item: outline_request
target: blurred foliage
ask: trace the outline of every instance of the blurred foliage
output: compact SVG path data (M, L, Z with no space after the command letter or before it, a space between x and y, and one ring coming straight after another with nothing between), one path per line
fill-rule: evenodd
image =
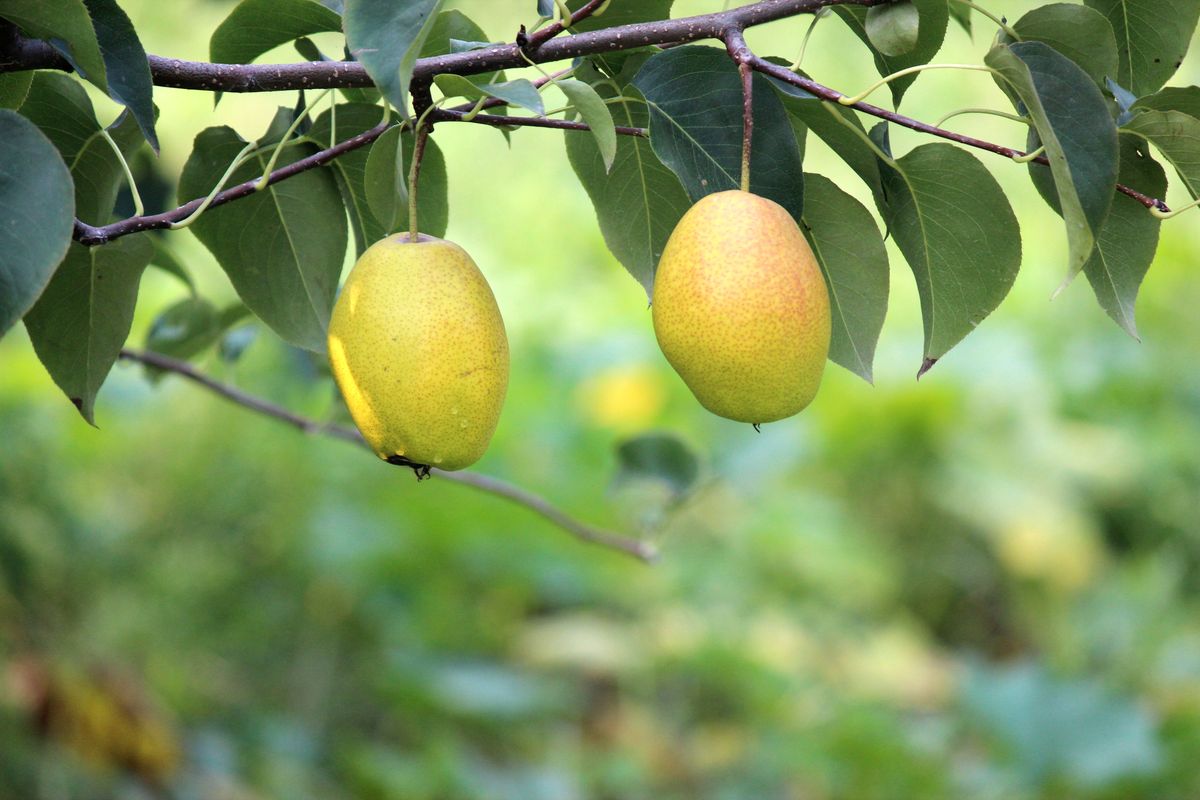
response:
M1200 240L1186 218L1164 226L1163 248L1139 302L1140 345L1111 324L1079 281L1050 305L1065 251L1059 227L1016 168L997 167L1024 226L1027 260L1011 301L918 384L912 381L921 334L911 277L893 249L894 303L880 347L875 388L831 365L820 397L800 418L754 430L704 414L656 351L641 289L606 255L583 191L556 189L568 168L557 134L521 131L509 146L492 132L439 127L452 184L450 237L465 244L492 281L512 333L511 392L496 439L480 469L532 488L584 519L654 537L665 553L652 568L576 542L521 508L435 480L422 482L338 442L304 437L168 376L151 385L141 368L120 365L99 397L99 432L84 425L44 374L20 330L0 343L0 798L353 798L413 800L772 800L924 798L1166 800L1200 795L1200 333L1195 321ZM317 419L341 419L324 367L252 325L240 325L198 359L204 370ZM265 125L252 98L227 96L216 113L206 97L160 92L164 174L176 174L195 131L219 118L249 135ZM196 57L228 4L197 5L191 25L142 0L125 3L151 51ZM837 70L842 88L866 85L872 68L838 60L853 36L822 21L805 65L816 75ZM227 281L189 234L171 234L172 251L216 309L233 300ZM174 276L147 272L132 341L151 335L155 318L190 293ZM909 113L929 119L973 90L929 76L908 95ZM678 435L702 462L667 445L621 463L617 448L648 431ZM666 458L679 472L677 485L641 479L640 465ZM510 12L461 2L490 31L506 30ZM807 167L840 176L815 147ZM506 186L501 208L478 187ZM680 0L677 14L720 4ZM799 23L774 34L782 52Z

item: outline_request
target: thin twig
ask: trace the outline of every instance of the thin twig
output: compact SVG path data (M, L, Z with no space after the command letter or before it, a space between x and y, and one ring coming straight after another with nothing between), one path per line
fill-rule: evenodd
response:
M753 83L754 75L751 60L752 56L741 30L737 28L732 28L725 32L723 39L731 58L737 65L740 77L743 97L743 133L740 188L743 192L750 192L752 146L754 122L753 105Z
M537 31L529 36L525 49L526 54L534 51L543 44L568 28L561 21L557 21ZM609 0L592 0L571 14L571 26L593 15L595 11L605 4Z
M936 136L967 146L995 153L1010 159L1015 159L1028 156L1027 152L961 134L919 121L865 102L858 102L846 105L859 111L920 132ZM750 61L754 69L765 74L803 89L821 100L837 103L847 95L754 55ZM1169 211L1165 203L1123 184L1116 184L1116 190L1130 197L1146 207L1163 211ZM1043 165L1050 163L1043 155L1030 160Z
M469 112L448 109L434 112L432 118L437 121L464 122L500 127L520 126L582 131L590 131L590 126L583 122L545 117L517 117L482 114L467 119ZM641 137L648 137L648 131L644 128L621 126L615 126L617 134Z
M585 524L575 519L544 499L524 489L494 477L470 471L449 472L432 467L427 474L449 482L470 487L505 499L529 509L582 541L611 549L649 563L657 558L658 550L653 544ZM140 363L181 376L236 404L284 423L304 434L326 436L370 450L357 430L344 426L322 423L297 414L283 407L208 376L188 363L156 352L126 348L120 351L120 358Z

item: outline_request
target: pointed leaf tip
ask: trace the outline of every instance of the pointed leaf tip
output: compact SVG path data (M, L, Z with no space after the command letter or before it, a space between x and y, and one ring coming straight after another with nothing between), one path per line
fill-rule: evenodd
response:
M919 380L937 363L939 359L926 357L922 362L915 379Z

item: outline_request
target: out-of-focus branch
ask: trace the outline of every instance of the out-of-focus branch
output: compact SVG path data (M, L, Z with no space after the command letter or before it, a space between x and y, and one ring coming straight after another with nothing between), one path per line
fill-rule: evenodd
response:
M534 493L494 477L470 471L450 472L411 463L407 464L421 475L427 474L442 480L473 488L524 506L580 540L620 552L646 562L654 561L659 553L653 544L583 523ZM305 434L327 436L369 449L359 433L350 427L318 422L208 376L188 363L152 351L124 349L120 353L121 359L137 362L178 375L236 404L284 423Z

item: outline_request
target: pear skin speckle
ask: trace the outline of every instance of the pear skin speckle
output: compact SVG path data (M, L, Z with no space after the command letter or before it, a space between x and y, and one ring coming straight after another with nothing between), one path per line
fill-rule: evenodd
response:
M477 461L486 450L499 421L509 376L509 350L504 324L489 284L467 253L451 242L424 236L412 243L404 233L379 241L364 252L350 274L335 305L327 335L332 371L354 420L370 447L384 459L394 453L416 463L435 464L445 470L459 470Z
M829 350L831 318L827 286L811 248L790 214L773 201L734 189L705 196L684 215L668 240L656 272L652 308L655 335L665 356L703 406L715 414L738 421L761 424L792 416L810 404L819 387Z

